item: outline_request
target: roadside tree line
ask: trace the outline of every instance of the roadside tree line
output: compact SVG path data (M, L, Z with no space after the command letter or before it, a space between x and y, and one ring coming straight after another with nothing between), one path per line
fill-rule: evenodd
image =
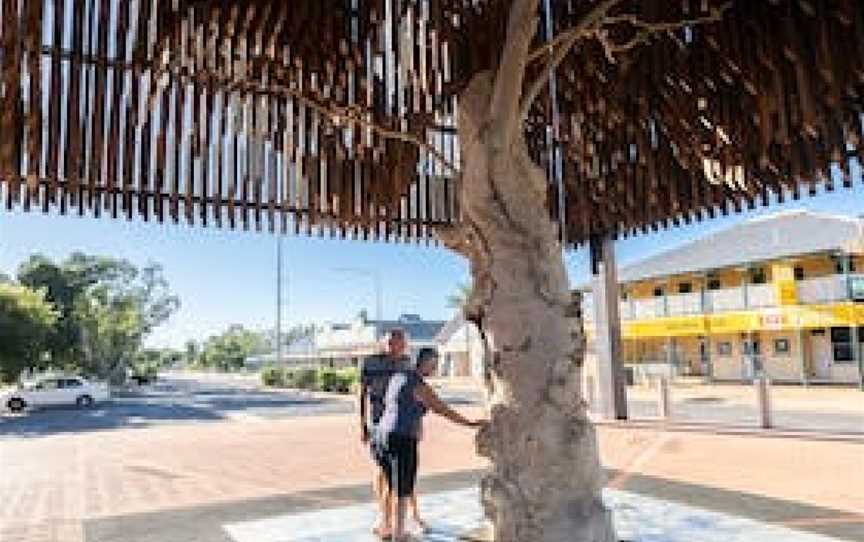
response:
M15 381L25 371L61 370L114 381L123 381L127 368L140 360L144 339L157 327L166 321L179 307L179 299L171 292L160 265L152 263L139 268L127 260L91 255L75 252L63 261L56 261L39 254L33 255L19 265L15 277L0 275L0 380L7 382Z

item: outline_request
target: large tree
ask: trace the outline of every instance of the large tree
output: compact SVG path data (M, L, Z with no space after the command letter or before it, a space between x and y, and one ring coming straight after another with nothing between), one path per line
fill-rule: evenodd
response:
M22 285L7 283L0 283L0 382L14 381L24 369L41 367L45 362L42 355L46 353L46 339L58 319L58 314L51 303L46 299L44 290L34 290Z
M207 367L225 371L240 370L248 357L266 353L268 349L268 342L262 333L256 332L235 324L220 334L212 336L205 341L201 357L202 364Z
M169 318L179 305L179 299L171 293L160 266L153 264L139 268L125 260L83 254L75 252L59 264L37 254L21 264L18 275L19 281L29 286L45 289L47 299L56 305L60 316L57 327L47 340L53 364L57 366L71 366L100 377L122 378L123 370L140 348L145 337Z
M57 307L60 317L55 327L47 338L48 346L52 361L59 365L74 363L81 355L80 327L73 314L76 296L82 293L87 284L83 277L70 272L43 255L36 254L21 263L18 269L17 277L19 282L32 288L40 288L45 290L47 299Z
M607 542L615 537L599 496L602 479L594 433L579 395L580 340L567 323L570 299L561 253L567 246L734 211L824 185L832 189L838 175L851 185L850 152L864 158L864 77L864 9L859 1L631 0L356 0L117 2L117 17L96 16L104 2L86 0L67 26L55 22L53 43L72 45L43 52L43 1L33 0L20 10L4 10L2 31L4 95L0 99L0 132L16 136L0 139L0 182L8 182L10 198L58 205L165 219L250 225L355 238L428 240L435 235L470 261L474 289L464 311L485 335L492 419L478 443L493 464L482 495L498 542ZM40 51L46 56L56 89L67 69L70 91L41 111ZM120 70L128 82L107 93L103 81ZM43 181L40 157L47 154L49 173ZM50 122L48 138L42 138L45 116Z

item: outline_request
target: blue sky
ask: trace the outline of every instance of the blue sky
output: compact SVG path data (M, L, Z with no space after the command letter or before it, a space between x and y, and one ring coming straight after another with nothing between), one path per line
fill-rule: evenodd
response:
M74 250L125 258L139 265L152 261L163 264L167 278L183 303L180 311L148 340L149 345L181 345L188 338L200 340L234 323L261 329L275 325L275 284L276 238L268 233L231 231L118 220L55 216L4 210L0 210L0 271L13 275L19 263L32 253L42 253L59 260ZM445 319L452 315L445 298L455 290L458 283L468 281L468 268L462 259L440 248L286 237L283 245L288 302L283 318L286 327L294 323L349 319L365 307L374 316L375 306L373 279L337 271L341 268L377 269L382 278L384 317L393 318L404 312L418 313L428 319ZM854 190L840 190L739 215L728 216L690 226L620 241L616 248L620 265L632 262L747 218L783 209L803 208L849 215L864 215L864 187L859 183ZM577 284L588 279L588 256L583 249L566 255L572 283Z

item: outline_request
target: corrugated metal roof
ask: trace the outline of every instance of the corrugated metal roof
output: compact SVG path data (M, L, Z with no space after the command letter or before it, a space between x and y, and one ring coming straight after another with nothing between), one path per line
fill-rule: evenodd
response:
M858 253L864 238L864 219L852 217L797 210L782 212L748 220L651 257L623 267L619 271L619 282L626 283L681 274L707 271L810 254L838 251L850 251Z

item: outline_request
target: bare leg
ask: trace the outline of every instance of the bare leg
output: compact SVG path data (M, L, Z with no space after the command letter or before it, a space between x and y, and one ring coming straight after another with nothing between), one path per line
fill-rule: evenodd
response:
M373 531L378 537L387 538L391 535L391 516L390 493L387 484L386 477L382 469L378 469L374 483L375 489L374 493L379 507L379 520Z
M418 525L422 531L426 531L428 527L426 523L420 517L418 504L416 490L411 495L409 499L409 504L411 509L413 521Z
M402 497L396 497L395 495L391 497L391 501L393 504L393 525L392 538L394 542L402 542L405 538L405 530L404 526L408 503L408 498Z

